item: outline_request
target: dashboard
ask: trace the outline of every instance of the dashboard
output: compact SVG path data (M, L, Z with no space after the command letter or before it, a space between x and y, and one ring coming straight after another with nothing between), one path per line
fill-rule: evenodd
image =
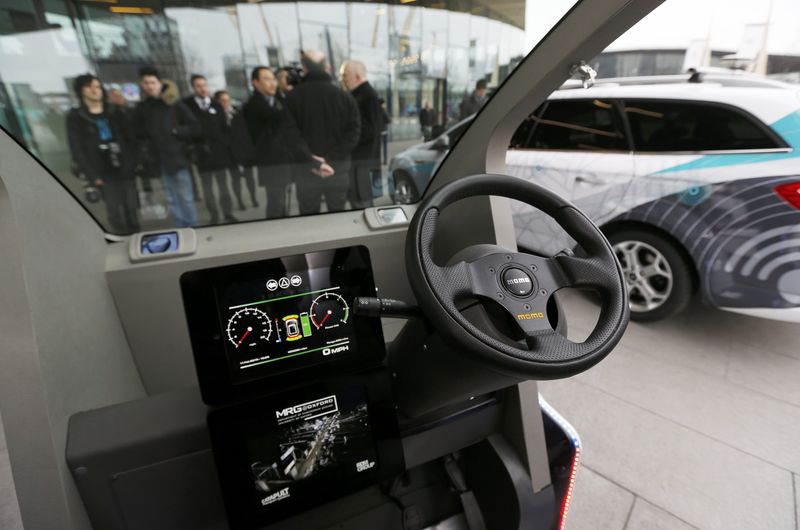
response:
M231 528L254 529L373 484L405 469L389 375L382 363L386 352L380 319L356 317L352 310L354 298L376 294L369 252L365 246L353 246L187 272L179 278L203 402L211 406L206 422Z

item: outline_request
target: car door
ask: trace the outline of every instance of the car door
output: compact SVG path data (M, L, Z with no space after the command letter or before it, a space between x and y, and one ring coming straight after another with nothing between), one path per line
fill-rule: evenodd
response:
M548 101L528 118L518 129L506 158L507 168L509 174L540 184L569 199L599 224L616 214L617 208L633 176L633 160L621 115L614 100L588 97L579 99L556 99ZM531 209L521 208L514 213L520 245L533 249L556 242L561 249L570 242L555 239L549 221L543 220L541 215Z

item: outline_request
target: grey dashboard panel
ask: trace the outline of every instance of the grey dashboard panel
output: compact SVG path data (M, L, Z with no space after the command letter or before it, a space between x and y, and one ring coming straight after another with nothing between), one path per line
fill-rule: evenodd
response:
M196 376L179 284L179 277L187 271L354 245L365 245L370 251L378 295L412 301L413 297L406 278L403 256L406 231L406 224L383 226L367 222L376 214L367 210L256 222L196 229L196 248L194 254L144 262L131 262L127 243L109 244L106 268L107 280L145 388L150 395L198 384ZM414 209L405 205L404 210L410 218Z

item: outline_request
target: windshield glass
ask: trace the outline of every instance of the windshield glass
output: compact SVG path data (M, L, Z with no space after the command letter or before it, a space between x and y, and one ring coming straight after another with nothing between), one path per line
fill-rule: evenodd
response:
M0 3L0 125L43 163L85 206L108 233L127 234L143 230L220 224L361 208L393 202L394 182L389 177L389 159L423 140L431 140L483 106L490 92L504 80L531 48L572 4L546 15L534 18L525 0L494 4L490 2L403 2L399 5L347 2L127 1L123 3L58 0L23 0Z

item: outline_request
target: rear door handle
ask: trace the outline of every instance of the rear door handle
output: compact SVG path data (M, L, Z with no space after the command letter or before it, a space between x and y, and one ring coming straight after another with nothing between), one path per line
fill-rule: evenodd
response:
M606 185L609 183L604 180L595 178L582 176L578 176L575 178L575 182L588 184L600 186L598 185Z

